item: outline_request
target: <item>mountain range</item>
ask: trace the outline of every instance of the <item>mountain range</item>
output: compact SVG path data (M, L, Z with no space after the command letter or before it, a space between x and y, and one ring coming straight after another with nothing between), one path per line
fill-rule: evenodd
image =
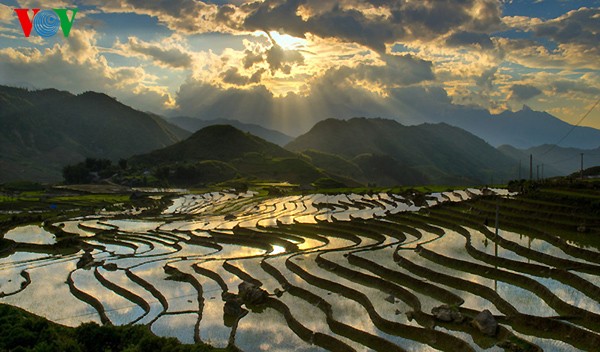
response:
M61 171L63 166L82 160L86 157L101 157L115 160L165 147L188 137L191 133L169 123L157 116L135 110L104 94L92 92L88 92L78 95L52 89L36 91L0 86L0 124L3 128L0 132L0 182L21 179L54 182L62 180Z
M444 124L425 124L418 126L404 126L392 120L356 118L347 121L331 119L318 123L308 132L286 145L286 149L229 125L213 125L200 130L187 139L165 148L130 158L128 162L129 166L137 171L152 174L161 181L180 186L196 186L233 179L285 181L302 184L310 184L327 178L340 185L357 184L368 184L382 186L429 184L454 184L463 185L487 183L509 179L515 172L515 161L479 138L461 129Z
M340 156L357 165L372 182L383 185L425 183L454 184L492 183L494 176L498 182L515 176L515 161L511 159L479 138L461 129L445 124L424 124L416 126L405 126L393 120L378 119L354 118L349 120L330 119L319 122L307 133L299 137L287 145L287 149L298 152L314 150Z
M408 185L432 183L461 185L494 183L528 176L529 155L533 153L535 166L543 164L544 176L565 175L578 170L580 153L584 153L585 167L600 163L600 136L593 147L584 150L546 145L524 149L508 145L493 147L489 137L483 139L463 129L442 123L405 126L393 120L358 118L343 120L330 119L321 121L306 133L294 139L280 132L231 120L202 120L186 117L165 119L151 113L137 111L104 94L89 92L77 95L52 89L36 91L0 86L0 182L23 179L47 182L60 182L62 168L66 165L76 163L88 157L116 160L129 158L128 165L147 174L158 175L174 184L197 185L239 178L287 181L305 184L325 179L344 185L374 184L379 185ZM546 114L525 109L518 116L533 116L524 120L540 124L547 122L549 130L564 123ZM586 141L600 131L576 127L571 127L571 136L583 133ZM496 122L500 128L509 129L505 122ZM471 129L484 128L473 122ZM462 122L470 120L467 113Z
M530 154L532 157L533 178L537 178L537 168L540 167L540 177L548 177L568 175L581 169L581 154L583 154L584 169L593 166L600 165L600 147L593 149L583 149L559 147L559 146L546 144L526 149L518 149L508 145L503 145L498 148L501 152L513 159L520 160L523 178L529 177L529 162Z
M555 144L559 142L564 146L582 149L592 149L600 147L600 130L588 127L574 126L561 120L546 112L535 111L524 105L520 111L505 111L497 115L493 115L487 110L469 107L453 106L453 108L445 110L438 114L431 114L424 120L432 122L444 122L463 129L480 137L493 146L510 145L517 148L526 149L546 144Z
M152 172L159 178L180 186L192 186L241 178L249 179L285 181L303 184L308 184L328 176L299 155L251 134L239 130L231 125L211 125L197 132L187 139L165 148L129 159L129 164L135 168L141 168Z

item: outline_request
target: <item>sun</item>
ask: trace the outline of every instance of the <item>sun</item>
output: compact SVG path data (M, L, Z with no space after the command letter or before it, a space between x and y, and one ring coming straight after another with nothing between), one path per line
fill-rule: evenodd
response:
M307 40L303 38L294 37L287 34L281 34L276 31L270 31L269 34L272 39L280 46L285 50L298 50L305 49L307 45Z

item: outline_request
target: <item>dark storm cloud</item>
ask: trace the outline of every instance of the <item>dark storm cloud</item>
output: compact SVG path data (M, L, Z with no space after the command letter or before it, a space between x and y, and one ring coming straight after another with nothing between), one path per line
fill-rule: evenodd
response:
M476 85L484 89L489 90L493 88L495 77L498 70L497 66L486 70L478 77L477 77L475 81Z
M274 74L276 71L280 71L286 74L290 74L292 66L297 65L302 65L304 62L304 58L302 54L298 51L294 50L285 50L280 46L278 44L274 43L272 47L267 50L266 55L266 62L268 63L272 73Z
M556 93L571 93L575 92L593 95L600 95L600 88L592 86L583 81L562 80L558 80L553 82L550 86L552 90Z
M509 99L522 102L530 99L543 93L541 90L531 85L515 84L510 89L510 95Z
M234 85L241 86L247 86L245 85L260 83L263 73L267 71L264 69L260 69L255 72L250 76L245 76L239 73L238 68L232 67L226 71L221 74L221 78L223 82Z
M489 35L482 33L466 32L462 31L451 34L446 40L446 44L452 47L459 47L473 45L478 45L482 49L491 49L495 47L491 40Z
M330 1L304 0L272 0L249 2L238 5L227 4L221 5L192 0L166 0L152 1L130 0L85 0L108 12L131 12L153 16L169 28L187 33L222 32L275 31L303 38L307 32L323 38L336 38L343 41L360 44L379 52L385 52L386 45L399 41L426 40L434 40L458 31L473 33L488 33L499 28L501 24L501 10L499 2L492 0L423 0L419 1L391 0L387 1L371 0L352 0ZM488 44L479 39L480 44Z
M305 0L279 1L275 0L267 0L245 18L243 27L249 30L274 30L296 36L303 36L308 32L324 38L335 38L360 44L379 52L385 51L385 45L400 40L431 40L458 30L473 32L489 31L500 26L501 11L498 2L483 0L428 0L408 2L399 0L393 1L358 1L358 3L376 5L391 15L369 16L359 9L343 7L344 1L338 2L329 9L316 11L304 20L299 13L301 6L311 9L312 2Z
M595 9L583 8L578 10L572 11L556 19L545 22L535 27L534 31L537 36L544 37L548 37L558 43L567 43L584 45L592 49L598 50L598 43L600 43L600 9Z
M341 82L346 80L354 82L359 81L364 81L379 85L386 87L405 86L432 80L435 78L430 61L419 59L411 55L395 55L381 54L384 65L374 65L360 64L355 67L341 66L337 68L329 70L326 75L326 78L334 82Z

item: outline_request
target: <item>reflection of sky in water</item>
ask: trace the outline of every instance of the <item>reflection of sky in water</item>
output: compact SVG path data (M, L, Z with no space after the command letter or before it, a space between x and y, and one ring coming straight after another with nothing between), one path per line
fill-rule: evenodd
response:
M72 276L75 287L80 290L99 300L102 304L105 310L106 314L113 324L122 325L130 323L144 314L143 309L137 305L112 291L104 286L95 278L92 270L80 270L75 271Z
M16 292L21 288L21 284L27 280L20 275L23 269L15 268L9 268L7 269L2 269L0 279L0 293L3 293L7 295Z
M54 226L60 226L58 225L63 224L61 227L63 231L70 233L79 235L81 237L90 237L96 235L93 232L80 228L79 225L82 222L78 220L74 220L72 221L68 221L54 224Z
M132 272L143 279L148 282L166 297L169 304L167 312L171 313L187 311L194 311L198 309L197 292L189 283L171 280L167 280L168 275L164 271L163 267L167 262L155 262L136 267Z
M251 203L243 203L234 211L235 220L223 221L223 216L211 215L224 210L224 204L231 200L218 193L212 193L201 195L186 195L175 199L173 205L166 210L163 214L203 214L202 220L179 221L162 225L160 230L200 230L231 229L236 226L249 227L261 226L268 227L275 227L278 221L288 225L294 222L303 223L315 223L315 218L324 221L349 221L353 218L370 219L376 216L383 216L387 213L394 214L405 211L416 211L420 209L400 196L391 196L385 193L369 195L347 194L325 195L319 194L283 197L264 200L257 204ZM323 208L319 210L315 205L319 207L327 205L334 206L334 209ZM230 195L234 203L242 199ZM357 202L358 206L350 206Z
M537 281L547 288L562 300L570 304L596 313L600 313L600 304L596 301L597 297L588 297L581 292L561 282L548 278L535 276L523 273L515 272L516 273L528 277ZM492 256L494 253L494 244L490 242L485 247L485 237L481 234L474 230L470 230L472 237L472 243L474 247L481 251L486 252ZM526 259L511 251L509 251L498 245L498 256L501 257L524 262L538 263ZM578 275L593 284L597 285L600 281L600 276L578 273L571 271L574 275ZM565 259L575 260L560 250L555 248L557 253L563 253ZM521 242L528 241L528 236L522 236L523 238L518 240ZM510 236L514 240L520 237L514 233ZM500 235L504 237L507 232L502 231ZM544 241L546 247L554 247ZM538 314L535 310L532 314ZM512 271L508 269L502 269L508 271Z
M536 295L522 288L481 276L449 268L444 266L430 261L416 254L411 254L406 257L414 263L438 272L493 288L497 286L497 293L522 313L544 316L553 316L558 314ZM453 231L446 231L446 234L438 240L428 243L424 247L441 255L460 260L479 264L480 265L488 266L488 264L481 262L469 256L464 247L466 242L466 238ZM480 307L480 311L486 307Z
M168 312L153 323L152 330L159 335L175 337L185 342L193 342L194 326L198 319L198 302L196 289L188 283L168 280L163 268L166 263L194 277L202 286L203 298L200 327L201 340L222 347L226 345L230 330L223 322L223 305L220 286L211 278L193 270L194 264L217 274L227 285L229 292L237 293L241 278L223 268L223 259L232 258L229 263L264 283L262 287L270 293L282 288L278 281L261 269L260 262L268 254L266 261L277 268L290 283L318 295L331 304L335 319L398 344L408 351L433 351L432 347L381 332L374 326L366 309L353 300L311 285L285 267L285 246L271 244L272 252L243 245L221 244L222 250L184 243L192 238L212 239L209 230L222 236L234 236L236 226L251 228L261 226L253 237L260 240L260 232L278 233L264 227L276 227L278 222L286 224L322 221L348 221L355 218L365 219L420 209L400 196L383 193L368 195L351 194L326 195L320 194L264 199L251 194L233 194L214 192L202 195L188 195L177 197L159 221L96 219L84 219L83 224L98 230L111 229L118 230L115 239L138 246L138 250L103 241L102 236L85 239L86 243L105 246L107 253L94 249L94 259L116 264L121 269L128 268L163 294L169 302ZM21 294L5 298L0 301L19 306L68 325L74 325L82 321L98 321L97 313L89 306L73 297L64 283L69 270L74 269L80 254L62 258L36 254L16 253L0 260L0 291L18 288L24 279L18 274L27 267L34 283ZM466 238L450 230L441 238L422 229L418 229L422 236L419 240L409 233L400 254L416 264L435 271L497 289L498 294L523 313L545 316L557 314L533 293L515 286L433 263L410 250L419 244L437 253L465 261L487 265L470 257L464 247ZM322 350L301 340L291 331L281 314L270 308L260 313L251 313L240 321L236 343L245 351L314 351ZM416 321L409 322L405 313L413 309L399 299L389 303L390 294L355 282L317 265L314 261L316 253L293 257L292 261L313 275L344 285L367 295L377 313L387 320L418 326ZM76 286L101 301L110 319L119 325L130 322L145 313L139 306L102 286L90 271L77 270L73 276ZM292 228L281 228L282 238L297 245L303 250L351 247L357 249L376 244L375 240L361 236L360 245L335 236L328 224L325 231L306 226L297 232ZM349 337L341 337L331 331L321 309L287 292L279 299L289 307L294 317L309 329L334 336L359 351L369 350ZM141 297L151 306L151 312L139 322L147 324L163 313L163 306L150 292L126 276L123 270L113 272L100 268L99 272L108 280ZM535 279L569 304L600 313L597 302L574 289L554 280L519 274ZM536 240L501 230L501 236L524 246L562 258L580 261L544 241ZM356 254L390 269L421 279L393 262L394 246ZM468 292L432 282L437 286L456 294L466 300L463 306L479 310L487 308L495 314L500 314L491 302ZM465 199L482 192L475 189L432 194L430 202ZM494 254L494 245L478 232L470 228L473 247L488 254ZM369 271L349 264L343 252L326 253L323 257L352 270L372 275ZM550 350L574 350L562 343L528 336L524 338ZM421 292L406 288L420 299L423 311L428 312L442 303ZM64 231L92 237L92 232L78 227L80 220L64 221ZM329 244L305 236L305 242L287 238L288 233L303 237L302 231L314 231L315 235L327 237ZM519 261L528 261L516 253L498 247L499 256ZM481 350L466 333L441 330L465 340L477 350ZM598 283L598 276L574 273L593 283ZM352 227L344 225L339 232L354 232ZM384 243L389 244L396 242L395 238L387 237ZM391 218L386 220L386 226L394 226ZM249 255L257 258L239 259ZM183 248L176 251L174 244ZM47 292L54 292L49 299Z
M239 321L238 330L236 336L236 343L242 350L249 351L277 351L285 352L303 351L301 352L323 351L322 349L301 340L288 326L283 316L276 311L270 308L266 308L262 313L250 313Z
M519 244L524 247L527 247L533 250L547 254L558 258L570 260L589 264L593 264L598 266L600 273L600 267L597 263L589 262L583 259L578 258L571 256L563 251L563 250L551 244L544 240L536 238L531 238L528 236L508 231L501 231L501 236L506 239L510 241L515 242Z
M187 344L194 344L194 328L198 318L198 314L192 313L187 314L182 314L172 315L170 314L161 316L152 324L151 329L156 335L163 337L174 337Z
M104 222L111 226L113 226L124 232L133 232L142 233L158 229L164 222L159 222L143 220L108 220Z
M583 352L583 351L572 346L562 341L541 338L533 336L524 335L518 332L514 331L513 332L515 335L524 339L540 347L543 351L578 352Z
M29 271L32 282L22 293L0 299L0 302L16 306L44 317L58 323L69 326L76 326L83 322L93 321L99 323L99 317L94 308L76 298L70 293L69 288L65 283L68 272L76 268L76 260L67 262L58 262L51 266L46 266L30 270Z
M453 192L444 192L443 191L442 196L448 199L452 202L458 202L462 201L462 198L458 195Z
M46 245L51 245L56 243L56 237L54 234L50 233L41 227L36 225L28 225L15 228L5 233L4 238L12 240L19 243L24 243Z

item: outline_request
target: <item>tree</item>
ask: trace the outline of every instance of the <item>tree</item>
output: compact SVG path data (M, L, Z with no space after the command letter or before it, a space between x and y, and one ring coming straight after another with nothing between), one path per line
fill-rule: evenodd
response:
M91 182L91 177L90 172L85 163L77 163L79 164L64 166L62 174L66 184L88 183Z

